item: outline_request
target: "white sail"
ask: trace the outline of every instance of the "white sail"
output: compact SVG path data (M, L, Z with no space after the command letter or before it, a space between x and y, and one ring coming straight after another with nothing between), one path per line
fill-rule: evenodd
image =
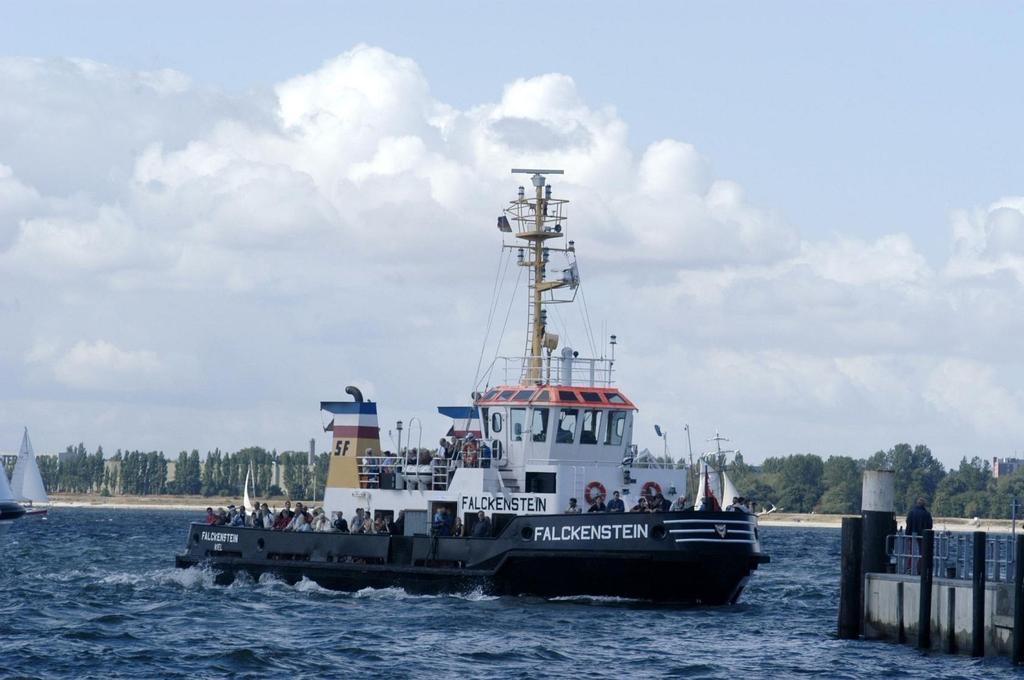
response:
M245 481L243 500L243 505L246 512L249 513L253 512L254 508L249 492L250 484L252 481L252 466L250 462Z
M734 498L742 497L741 495L737 490L728 476L723 469L721 474L722 484L722 495L721 497L723 506L727 506L732 503Z
M27 428L25 428L21 445L12 478L11 489L16 500L23 501L30 501L34 503L46 503L50 500L46 491L30 441Z

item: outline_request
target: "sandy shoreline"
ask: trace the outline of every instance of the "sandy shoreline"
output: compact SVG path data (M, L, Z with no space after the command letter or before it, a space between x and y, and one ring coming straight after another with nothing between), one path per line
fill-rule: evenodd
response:
M204 512L207 507L225 507L230 504L241 504L239 499L219 497L136 496L107 497L79 495L58 495L52 499L51 508L84 508L165 510ZM812 513L773 513L760 518L761 526L772 527L840 528L843 515L828 515ZM989 519L974 520L959 518L934 518L935 530L1008 532L1011 528L1011 520ZM284 498L265 501L272 507L283 507ZM307 505L314 507L323 502L301 501ZM897 522L902 525L902 517L897 517Z

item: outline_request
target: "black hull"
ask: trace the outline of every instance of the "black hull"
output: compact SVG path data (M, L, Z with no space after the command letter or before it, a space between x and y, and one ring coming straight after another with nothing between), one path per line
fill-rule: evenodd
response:
M26 510L19 504L12 501L0 501L0 521L16 520L26 514Z
M727 604L736 602L754 569L769 558L760 552L755 518L734 513L667 513L614 515L517 517L496 539L450 538L297 533L191 525L188 550L176 558L177 567L209 566L218 572L218 582L228 583L242 572L256 579L266 572L293 584L305 577L328 589L352 591L367 588L399 587L414 594L461 593L478 589L487 594L551 597L580 596L608 596L685 604Z

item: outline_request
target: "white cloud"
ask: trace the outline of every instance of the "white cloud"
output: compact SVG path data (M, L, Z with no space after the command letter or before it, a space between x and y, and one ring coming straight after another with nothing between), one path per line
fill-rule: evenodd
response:
M152 383L155 378L159 377L165 368L155 353L147 350L123 350L103 339L90 342L82 341L77 343L53 363L53 374L58 381L70 387L89 390L104 390L108 389L138 391L153 387Z
M436 99L417 63L377 48L360 46L267 90L234 97L199 85L175 71L134 72L82 60L0 59L0 176L0 326L19 329L0 346L1 402L31 390L33 409L66 399L70 387L81 413L106 414L168 434L165 448L249 444L251 439L215 440L213 422L223 414L230 437L241 438L244 407L285 414L276 430L269 415L258 431L272 447L303 441L316 429L315 400L334 398L357 377L382 401L382 422L419 415L428 429L445 426L433 413L435 403L468 398L493 281L497 240L494 218L524 178L507 174L510 167L559 166L567 175L550 177L557 194L570 198L567 232L577 243L591 318L620 336L619 373L646 422L687 419L698 433L721 425L765 454L818 448L863 454L902 438L926 441L952 459L977 436L994 448L1012 446L1018 405L1015 339L1024 333L1020 286L1024 279L1024 199L1010 197L952 217L952 258L933 268L903 233L866 240L850 234L809 242L769 206L752 205L739 184L715 174L711 161L686 141L665 138L636 151L630 144L628 124L613 107L586 102L569 74L544 74L494 86L495 99L460 109ZM584 351L590 344L576 311L567 309L551 319L565 338ZM507 353L519 350L522 313L512 312ZM496 323L503 323L511 281L506 281ZM204 412L194 431L177 419ZM972 428L950 429L950 416ZM310 431L297 424L308 410ZM88 432L53 435L78 440Z

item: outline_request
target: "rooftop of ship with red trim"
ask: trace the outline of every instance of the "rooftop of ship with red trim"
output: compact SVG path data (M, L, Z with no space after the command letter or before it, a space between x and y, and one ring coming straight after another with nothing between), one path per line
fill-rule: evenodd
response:
M615 387L602 387L567 385L510 386L491 387L474 402L478 406L519 405L538 405L620 408L636 409L636 405Z

